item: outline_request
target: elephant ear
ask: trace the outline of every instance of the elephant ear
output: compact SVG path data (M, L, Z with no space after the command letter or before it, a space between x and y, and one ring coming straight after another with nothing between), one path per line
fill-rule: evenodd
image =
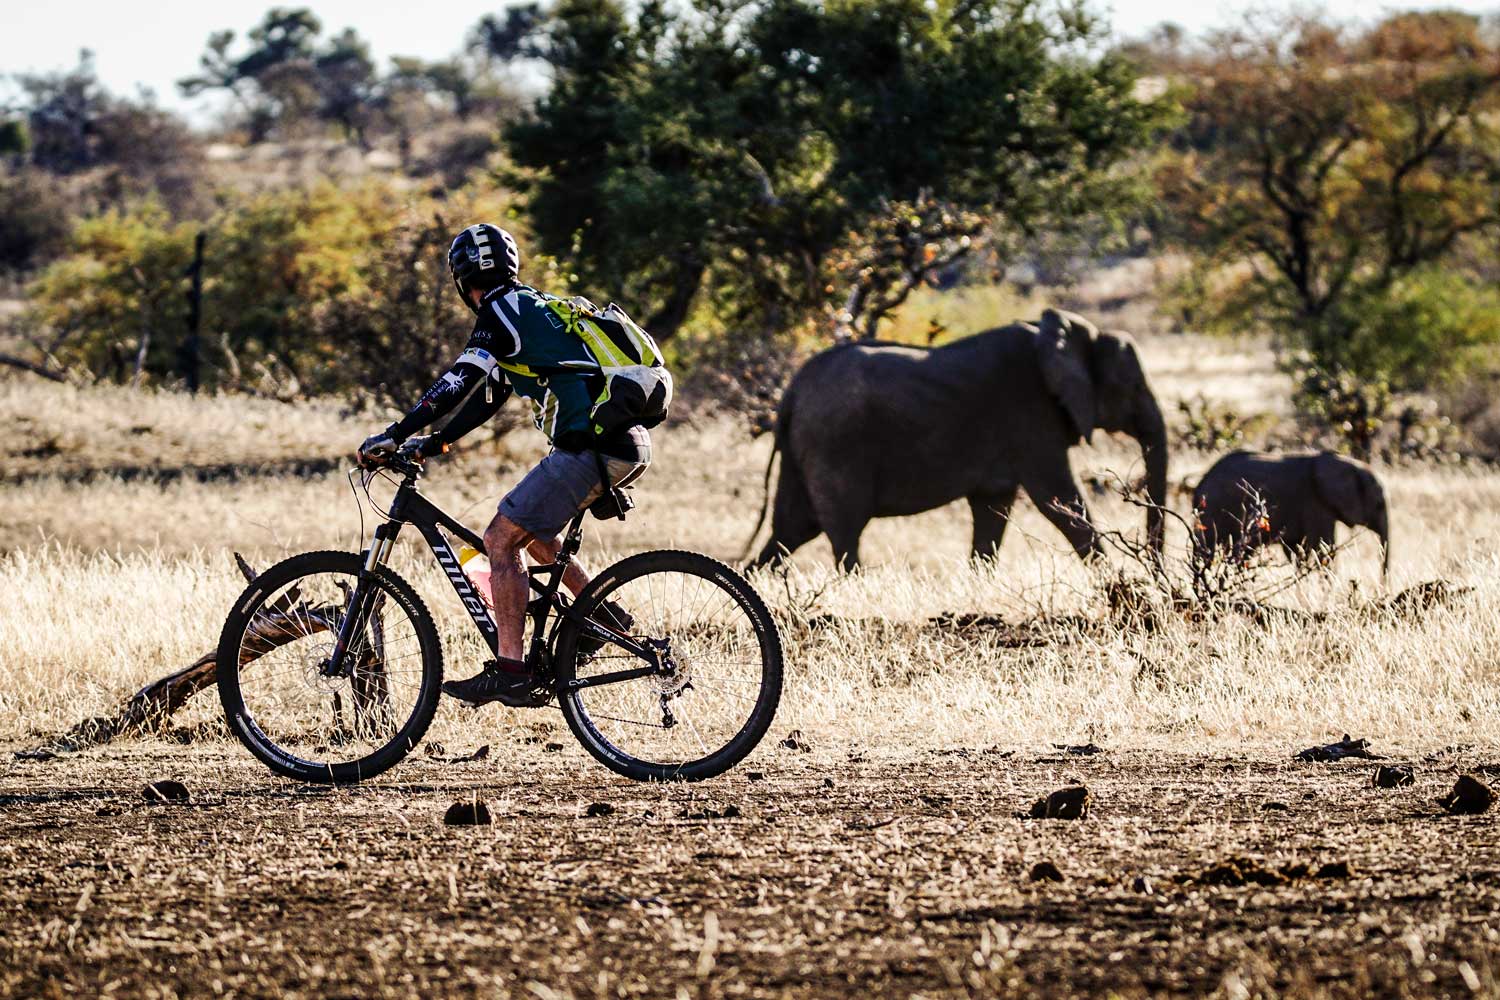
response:
M1089 359L1098 330L1079 315L1049 308L1042 314L1037 346L1040 368L1045 385L1065 410L1078 439L1089 442L1095 425L1096 408L1095 388L1090 370Z
M1362 515L1363 505L1360 488L1360 468L1341 456L1327 452L1317 455L1313 462L1313 476L1314 486L1320 498L1335 514L1338 520L1349 525L1363 524L1364 519Z

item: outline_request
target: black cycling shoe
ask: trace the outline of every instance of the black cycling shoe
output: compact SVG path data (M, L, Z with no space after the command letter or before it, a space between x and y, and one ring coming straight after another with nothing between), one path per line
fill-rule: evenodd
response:
M597 623L620 632L629 633L634 624L634 617L613 601L605 600L591 617ZM607 644L602 640L586 635L581 635L577 644L577 652L579 657L591 657Z
M479 674L465 680L447 681L442 686L443 692L465 703L476 706L497 702L513 707L536 707L544 703L550 695L539 697L537 679L521 660L488 660Z

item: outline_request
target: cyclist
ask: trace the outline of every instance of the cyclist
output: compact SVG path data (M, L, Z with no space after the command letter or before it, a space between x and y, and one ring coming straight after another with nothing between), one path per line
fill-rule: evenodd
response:
M402 447L423 457L435 455L494 415L513 391L531 401L536 426L548 437L553 449L502 500L484 535L498 636L498 660L489 660L475 677L443 684L443 691L470 704L501 703L518 706L533 705L534 667L523 660L524 616L530 590L522 551L543 562L555 561L565 524L602 494L601 466L616 487L636 481L652 461L648 430L634 422L598 434L591 415L602 386L599 361L554 305L563 301L519 282L519 248L510 233L486 222L465 228L453 241L448 254L450 272L460 295L478 318L462 354L403 418L365 440L358 449L361 461L376 460ZM573 560L562 582L575 597L589 583L589 575ZM628 629L633 622L625 611L605 601L604 608L618 628ZM457 408L463 406L439 431L423 439L411 436Z

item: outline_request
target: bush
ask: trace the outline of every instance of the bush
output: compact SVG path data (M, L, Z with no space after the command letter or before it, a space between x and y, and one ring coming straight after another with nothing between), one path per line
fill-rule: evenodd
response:
M26 271L44 264L64 250L71 226L72 206L60 182L43 172L25 168L7 171L0 167L0 270Z
M201 227L207 232L202 331L207 348L202 379L207 386L251 388L281 396L368 389L387 401L411 402L459 349L473 322L447 276L444 254L453 231L473 217L504 218L498 193L459 191L441 204L374 182L345 191L326 184L306 190L271 192L229 203ZM174 222L159 201L147 201L128 211L111 211L78 224L68 254L48 267L29 288L30 321L59 337L58 356L103 378L149 377L171 379L179 362L177 351L187 331L187 269L199 224ZM530 274L547 276L547 261L533 258L527 265Z
M1480 359L1482 348L1500 343L1500 293L1449 269L1433 267L1412 272L1383 289L1371 290L1354 298L1340 310L1339 319L1350 331L1340 360L1341 367L1364 378L1385 381L1398 393L1428 388L1467 374Z
M1307 361L1294 375L1294 406L1300 415L1333 434L1347 450L1364 461L1372 456L1374 442L1392 415L1393 398L1389 384L1384 379L1366 380L1346 370L1325 370Z

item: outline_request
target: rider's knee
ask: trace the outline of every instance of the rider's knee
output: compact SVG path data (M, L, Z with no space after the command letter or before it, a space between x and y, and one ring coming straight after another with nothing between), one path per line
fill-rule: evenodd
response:
M484 537L487 555L492 563L501 555L516 555L531 541L531 535L518 525L502 515L497 515L487 528Z

